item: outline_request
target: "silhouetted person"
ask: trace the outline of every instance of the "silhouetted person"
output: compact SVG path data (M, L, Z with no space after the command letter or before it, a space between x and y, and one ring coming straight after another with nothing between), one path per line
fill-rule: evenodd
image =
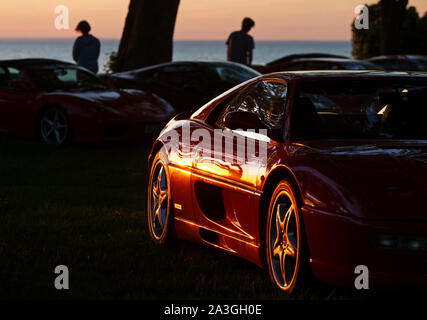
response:
M232 32L228 39L226 43L228 47L227 48L227 60L247 65L251 65L253 56L253 50L255 46L253 37L247 33L255 26L255 22L249 18L244 18L242 22L242 29L239 31Z
M99 68L98 65L98 60L100 52L100 41L89 33L91 29L90 24L86 21L81 21L77 26L75 30L83 35L78 37L75 42L73 48L73 58L77 64L97 74Z

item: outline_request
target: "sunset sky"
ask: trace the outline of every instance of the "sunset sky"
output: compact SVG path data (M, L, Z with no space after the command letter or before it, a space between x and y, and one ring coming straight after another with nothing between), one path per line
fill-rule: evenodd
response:
M224 40L232 30L239 29L241 19L247 15L256 21L256 27L251 31L256 40L349 40L351 36L350 31L350 24L354 16L354 9L358 4L365 3L371 4L378 1L342 0L327 0L323 1L315 0L181 0L176 26L175 35L175 40ZM76 36L74 29L79 20L86 19L93 25L93 33L101 38L120 38L130 0L17 0L7 1L3 0L0 6L0 38L72 38ZM57 5L65 5L69 7L70 21L70 30L56 30L54 26L55 15L54 10ZM427 10L427 0L410 0L409 5L416 6L419 13L424 14Z

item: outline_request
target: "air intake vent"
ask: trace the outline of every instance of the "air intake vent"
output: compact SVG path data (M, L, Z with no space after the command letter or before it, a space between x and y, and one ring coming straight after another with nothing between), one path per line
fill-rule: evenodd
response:
M213 220L221 220L226 218L226 212L224 207L222 193L222 189L207 183L199 181L195 182L195 192L198 204L203 213L208 219Z
M218 244L219 242L219 237L217 233L206 229L200 228L199 229L199 233L202 239L210 243L214 244Z

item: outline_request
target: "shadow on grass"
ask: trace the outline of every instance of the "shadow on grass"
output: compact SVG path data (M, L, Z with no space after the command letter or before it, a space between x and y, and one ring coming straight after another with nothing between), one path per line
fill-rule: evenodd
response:
M35 142L0 137L0 256L2 265L0 269L0 297L40 299L48 298L117 299L289 299L283 293L273 287L266 272L252 264L236 257L204 246L178 241L161 248L154 245L149 238L146 219L147 158L150 146L146 144L107 144L73 145L62 148L51 148ZM323 285L314 284L292 299L358 299L366 297L349 290L341 289L337 290ZM61 264L70 267L70 290L57 291L54 287L54 268Z

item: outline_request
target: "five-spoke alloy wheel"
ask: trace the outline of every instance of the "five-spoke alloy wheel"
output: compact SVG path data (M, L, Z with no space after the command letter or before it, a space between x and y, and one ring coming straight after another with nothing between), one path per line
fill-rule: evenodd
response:
M267 229L266 249L269 273L272 280L279 288L289 293L293 291L297 283L300 269L302 244L300 216L297 201L291 185L287 180L283 180L277 186L272 195L268 212Z
M50 145L59 146L64 144L68 139L70 130L69 126L69 122L67 116L64 111L58 108L54 107L48 109L43 112L40 118L39 129L40 127L40 135L44 143Z
M150 235L155 242L160 244L166 242L169 235L170 221L170 205L171 201L169 177L168 176L168 170L166 164L165 157L160 151L153 161L153 165L151 170L148 193L148 219Z

